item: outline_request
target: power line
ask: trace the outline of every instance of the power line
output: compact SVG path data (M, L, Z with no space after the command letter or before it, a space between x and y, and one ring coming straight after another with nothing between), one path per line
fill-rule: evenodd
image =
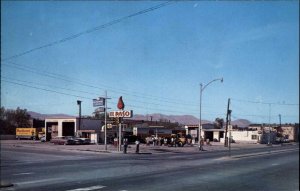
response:
M12 67L13 68L23 71L34 73L39 75L61 80L68 82L76 83L76 84L92 88L94 88L102 90L110 90L111 92L124 94L127 95L145 99L145 98L154 100L159 101L163 100L164 102L168 103L177 104L181 104L194 106L198 104L197 103L185 102L184 101L167 98L159 97L151 95L141 94L140 95L135 92L131 93L127 93L128 91L120 89L113 88L109 86L104 85L100 85L104 87L101 87L92 85L88 82L85 82L81 80L74 78L72 78L58 74L45 71L40 71L34 68L22 66L22 65L11 62L9 62L10 64L3 63L4 66Z
M25 84L15 82L7 80L1 80L4 82L16 85L27 87L39 90L41 90L45 91L59 94L63 95L70 96L78 98L84 98L82 99L92 100L93 98L83 96L72 94L62 92L38 87ZM186 114L185 112L173 110L169 110L157 108L145 107L137 105L132 105L128 104L127 106L131 107L132 108L137 108L148 109L161 111L166 112L177 113ZM222 114L218 114L208 113L205 115L224 115ZM192 113L190 114L194 114L196 113ZM113 103L115 102L110 102ZM115 104L117 104L116 102Z
M64 90L76 92L89 94L92 95L98 95L96 96L100 95L95 93L84 91L71 89L69 88L65 88L51 85L39 83L29 81L21 80L16 79L4 76L0 76L5 79L12 80L25 83L33 84L37 85L42 86L50 87Z
M19 83L6 80L1 80L4 82L5 82L21 86L28 87L35 89L46 91L54 93L56 93L69 96L80 98L92 100L94 98L90 98L82 96L71 94L61 92L53 90L45 89L47 88L42 88L34 86L23 84Z
M230 99L240 102L248 103L261 104L266 104L270 105L269 104L274 105L278 105L293 106L299 106L299 104L291 103L279 103L265 102L255 101L245 100L233 98Z
M177 1L168 1L163 3L162 3L152 7L145 9L129 15L122 17L118 19L113 20L107 23L101 25L84 31L67 37L60 40L55 41L38 47L34 48L18 54L11 56L1 60L1 61L5 61L25 55L30 53L44 48L49 47L68 41L76 38L89 33L100 30L113 25L121 22L128 19L145 13L150 12L168 5Z
M20 80L4 76L1 77L8 80L13 80L19 82L33 84L37 85L42 86L50 87L65 90L75 92L84 93L92 95L96 95L99 96L99 94L91 92L84 91L78 90L67 88L60 87L51 85L43 84L30 81ZM134 102L145 104L153 105L158 106L170 107L174 107L174 106L167 105L155 103L139 101L138 100L134 100ZM178 105L176 107L187 107L184 105ZM118 99L118 97L112 96L109 97ZM130 98L129 101L131 100ZM193 110L196 111L198 110Z

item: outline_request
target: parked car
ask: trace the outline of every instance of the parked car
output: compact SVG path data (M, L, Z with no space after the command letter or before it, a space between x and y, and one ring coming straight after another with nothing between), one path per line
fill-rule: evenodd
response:
M43 135L40 139L41 142L46 142L46 137L44 136Z
M79 138L74 138L74 141L76 145L82 145L83 144L83 140L82 140Z
M284 138L283 142L285 143L289 143L291 141L289 139L285 138Z
M82 144L86 145L91 143L91 140L88 138L80 138L78 139L82 140Z
M50 143L62 145L72 145L76 144L74 137L69 136L65 137L64 136L60 137L55 137L50 140Z

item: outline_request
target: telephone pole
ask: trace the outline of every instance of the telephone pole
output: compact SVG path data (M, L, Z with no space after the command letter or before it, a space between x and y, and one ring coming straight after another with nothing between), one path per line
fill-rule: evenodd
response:
M227 113L226 120L225 135L225 139L224 146L227 147L228 145L228 138L227 134L228 130L229 118L230 112L229 108L230 104L230 98L228 98Z
M81 128L81 102L83 101L77 100L77 105L79 105L79 123L78 130L82 129Z

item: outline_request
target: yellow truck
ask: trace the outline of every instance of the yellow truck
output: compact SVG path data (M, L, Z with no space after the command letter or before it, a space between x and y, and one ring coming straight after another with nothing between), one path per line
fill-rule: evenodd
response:
M30 139L35 140L40 138L44 128L16 128L16 139Z

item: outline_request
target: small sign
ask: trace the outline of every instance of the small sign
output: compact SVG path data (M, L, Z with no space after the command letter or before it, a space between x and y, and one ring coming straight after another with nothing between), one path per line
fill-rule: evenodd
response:
M99 99L93 99L93 107L102 106L106 105L105 104L105 98L101 97L97 98Z
M133 115L133 111L131 110L129 111L113 111L109 112L109 117L116 117L131 118Z
M105 108L104 107L100 107L96 109L96 112L105 112Z

